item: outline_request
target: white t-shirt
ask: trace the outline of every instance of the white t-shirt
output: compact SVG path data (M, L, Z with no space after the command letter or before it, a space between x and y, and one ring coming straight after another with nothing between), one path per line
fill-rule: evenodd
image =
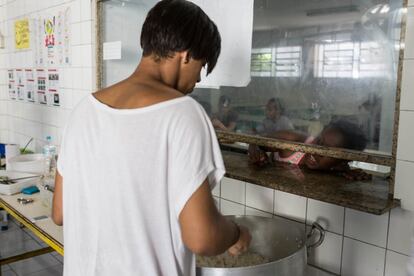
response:
M134 109L114 109L100 102L91 95L76 107L65 129L58 162L58 169L63 178L64 260L64 276L119 276L140 275L144 276L165 275L195 275L195 257L182 241L178 217L185 204L207 177L212 188L220 181L224 174L224 165L214 130L206 113L198 103L189 97L181 97L146 107Z

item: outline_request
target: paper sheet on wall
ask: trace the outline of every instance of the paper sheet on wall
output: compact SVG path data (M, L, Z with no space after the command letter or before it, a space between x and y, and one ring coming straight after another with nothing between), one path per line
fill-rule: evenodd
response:
M253 16L254 0L190 0L201 7L205 12L217 25L222 38L221 53L216 67L212 73L206 77L206 71L203 70L201 75L202 81L196 85L200 88L207 88L223 86L243 87L248 85L250 81L251 49L252 45L253 21Z
M25 85L24 70L22 69L16 69L16 87L15 85L17 95L17 99L21 100L21 101L25 99Z
M35 65L39 67L43 67L61 65L71 65L71 49L70 45L71 35L70 24L71 10L69 6L62 8L51 10L46 13L43 13L37 18L32 19L33 30L34 52Z
M8 70L8 83L9 95L10 99L16 99L15 82L15 73L13 69L9 69L11 70Z
M118 60L122 59L122 42L120 41L116 41L112 42L107 42L103 43L103 60Z
M25 18L27 19L19 20L18 20L14 22L15 40L15 48L19 50L23 49L27 49L30 48L30 36L29 19Z

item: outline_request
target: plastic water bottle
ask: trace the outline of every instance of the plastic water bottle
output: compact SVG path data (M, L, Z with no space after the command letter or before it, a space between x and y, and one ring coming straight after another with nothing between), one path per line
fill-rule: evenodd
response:
M46 138L47 142L46 145L43 146L43 154L45 158L45 166L46 170L45 173L48 177L49 176L55 172L56 168L56 160L57 150L56 146L51 143L51 136L47 136Z

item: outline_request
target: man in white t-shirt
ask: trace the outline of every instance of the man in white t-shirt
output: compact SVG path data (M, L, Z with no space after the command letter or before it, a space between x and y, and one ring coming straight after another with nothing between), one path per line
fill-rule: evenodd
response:
M192 91L200 76L201 67L206 66L209 74L215 66L220 52L221 39L217 27L199 7L192 3L182 0L165 0L157 3L148 14L142 29L141 40L143 56L135 72L128 78L112 86L94 93L79 103L70 117L64 131L58 163L53 204L53 220L64 227L64 275L68 276L195 275L195 260L194 253L202 255L215 255L228 250L233 254L239 254L247 249L251 238L248 230L228 220L220 214L214 203L211 190L221 179L225 172L221 154L214 130L206 113L198 103L186 95Z

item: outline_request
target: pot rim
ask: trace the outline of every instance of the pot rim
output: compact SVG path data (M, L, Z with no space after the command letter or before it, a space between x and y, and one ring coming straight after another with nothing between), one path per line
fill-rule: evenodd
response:
M223 271L230 271L228 270L234 271L250 269L255 269L268 266L272 266L278 263L287 261L290 259L297 257L297 255L299 255L303 254L305 259L305 264L307 259L306 249L306 245L304 245L300 248L294 253L286 257L273 261L262 264L249 266L235 267L227 267L229 268L221 267L200 267L196 265L197 270L198 269L202 269L204 271L208 271L213 270L218 271L216 270Z

